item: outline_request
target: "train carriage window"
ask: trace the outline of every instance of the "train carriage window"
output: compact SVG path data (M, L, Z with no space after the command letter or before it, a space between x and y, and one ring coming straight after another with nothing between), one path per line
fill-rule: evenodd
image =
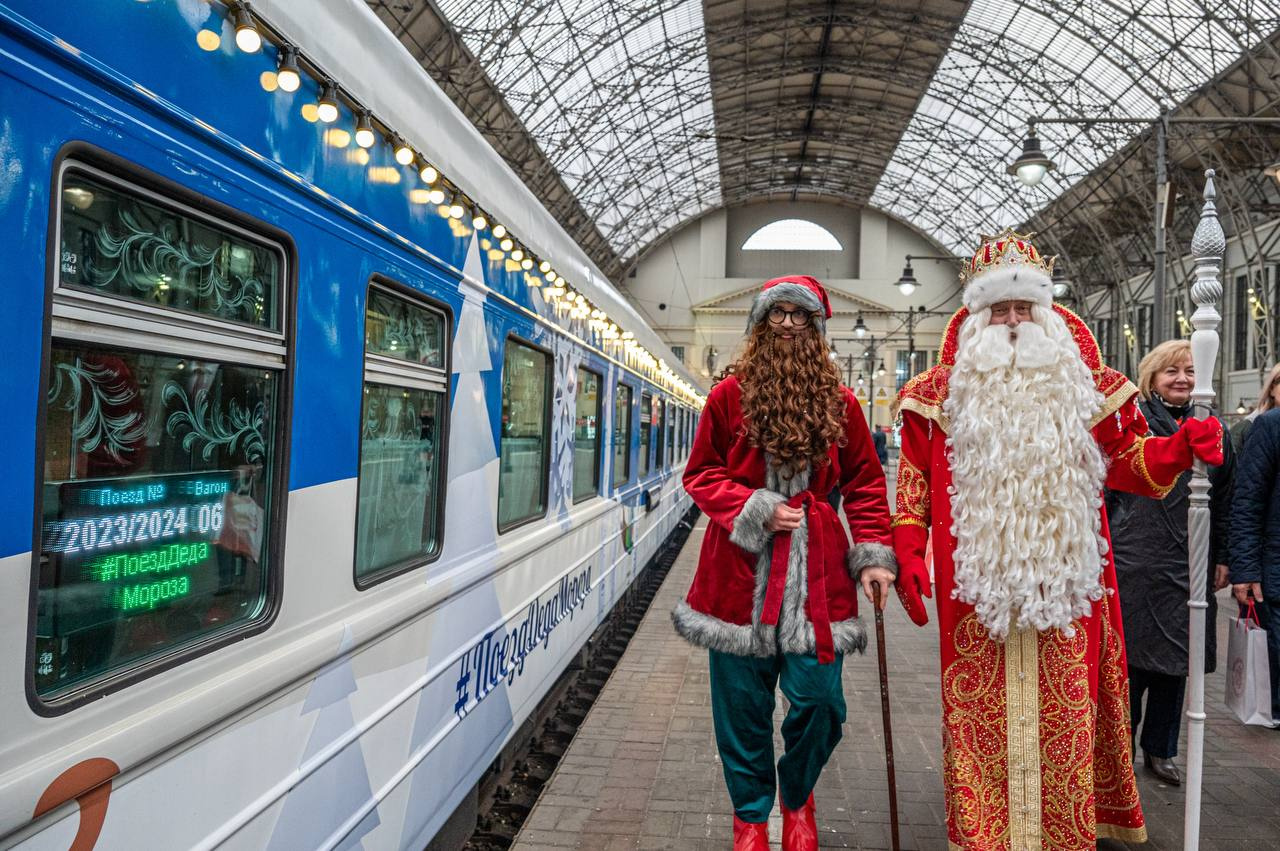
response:
M626 483L630 477L631 410L633 395L632 388L622 383L617 385L614 402L612 446L613 450L612 469L612 484L616 487Z
M577 383L573 463L573 499L576 503L598 494L600 481L600 442L599 429L602 408L601 387L601 376L590 370L580 367L577 372Z
M640 411L640 445L638 475L642 480L648 474L650 463L653 403L651 395L647 393L642 393Z
M503 368L502 417L498 508L499 530L504 531L545 514L547 505L548 460L551 425L551 360L547 353L515 339L507 339Z
M664 464L664 454L666 419L663 415L666 408L663 400L659 397L655 397L653 401L652 414L653 456L654 455L653 469L657 471L661 470Z
M439 554L442 499L442 443L447 416L448 371L446 367L444 341L448 339L447 316L439 310L376 285L369 288L365 322L366 360L360 427L361 438L355 564L356 584L362 588L435 558Z
M676 425L677 417L671 415L672 407L667 405L667 457L671 459L671 466L676 466Z
M66 704L106 687L122 685L158 662L168 663L266 622L278 567L274 517L285 472L283 463L286 255L279 243L73 161L63 163L57 213L58 243L47 375L43 405L39 536L33 548L38 572L33 650L35 692L41 700Z

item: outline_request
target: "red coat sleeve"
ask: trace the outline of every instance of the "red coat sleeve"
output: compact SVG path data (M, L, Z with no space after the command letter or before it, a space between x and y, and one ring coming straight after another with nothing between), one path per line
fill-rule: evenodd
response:
M727 458L733 439L726 403L726 394L730 389L726 380L712 389L699 422L683 478L683 485L696 505L712 520L727 530L733 531L733 522L756 489L736 481L731 477Z
M929 495L929 432L927 419L912 411L903 409L895 510L892 522L892 535L895 552L900 565L917 564L923 566L931 518L931 509Z
M855 544L874 542L888 546L891 542L884 471L879 462L868 426L859 405L851 392L844 390L847 398L845 433L845 445L839 448L840 476L839 486L842 497L842 503Z
M1158 499L1167 495L1176 483L1179 475L1190 467L1194 458L1186 427L1167 437L1150 436L1147 422L1138 407L1134 396L1130 398L1115 412L1094 426L1093 434L1110 460L1106 482L1106 488Z

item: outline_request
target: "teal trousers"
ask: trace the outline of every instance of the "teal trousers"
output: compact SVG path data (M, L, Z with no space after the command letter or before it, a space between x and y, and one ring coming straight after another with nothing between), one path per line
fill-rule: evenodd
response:
M822 770L841 737L846 710L841 681L842 656L837 654L834 663L819 665L815 656L779 654L769 658L737 656L710 650L710 685L713 723L727 787L736 816L746 822L767 822L777 789L786 808L798 809L806 802ZM775 690L779 684L790 705L781 727L785 750L775 769L773 723Z

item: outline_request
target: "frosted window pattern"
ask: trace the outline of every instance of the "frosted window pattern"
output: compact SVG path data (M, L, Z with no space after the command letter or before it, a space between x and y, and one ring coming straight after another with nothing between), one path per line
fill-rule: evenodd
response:
M170 210L76 170L69 170L63 179L60 225L59 285L273 330L280 331L280 258L276 251L232 232Z

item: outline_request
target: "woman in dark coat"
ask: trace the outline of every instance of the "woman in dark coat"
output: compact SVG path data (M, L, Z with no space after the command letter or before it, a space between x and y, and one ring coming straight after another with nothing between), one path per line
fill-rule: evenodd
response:
M1242 606L1251 598L1258 601L1257 608L1263 626L1267 631L1271 681L1273 726L1280 730L1280 409L1272 408L1255 419L1240 455L1239 470L1232 510L1231 549L1231 581L1235 598Z
M1107 506L1117 575L1130 682L1131 730L1142 727L1140 740L1146 768L1166 783L1180 786L1181 776L1175 764L1188 666L1188 618L1189 580L1187 529L1190 471L1181 475L1161 500L1113 491L1107 492ZM1158 345L1139 363L1140 408L1154 437L1173 434L1189 412L1194 376L1189 342L1175 339ZM1211 529L1209 574L1213 591L1227 586L1227 556L1231 488L1234 460L1229 439L1224 439L1224 464L1210 470ZM1213 672L1216 659L1215 598L1209 593L1206 629L1205 672Z

